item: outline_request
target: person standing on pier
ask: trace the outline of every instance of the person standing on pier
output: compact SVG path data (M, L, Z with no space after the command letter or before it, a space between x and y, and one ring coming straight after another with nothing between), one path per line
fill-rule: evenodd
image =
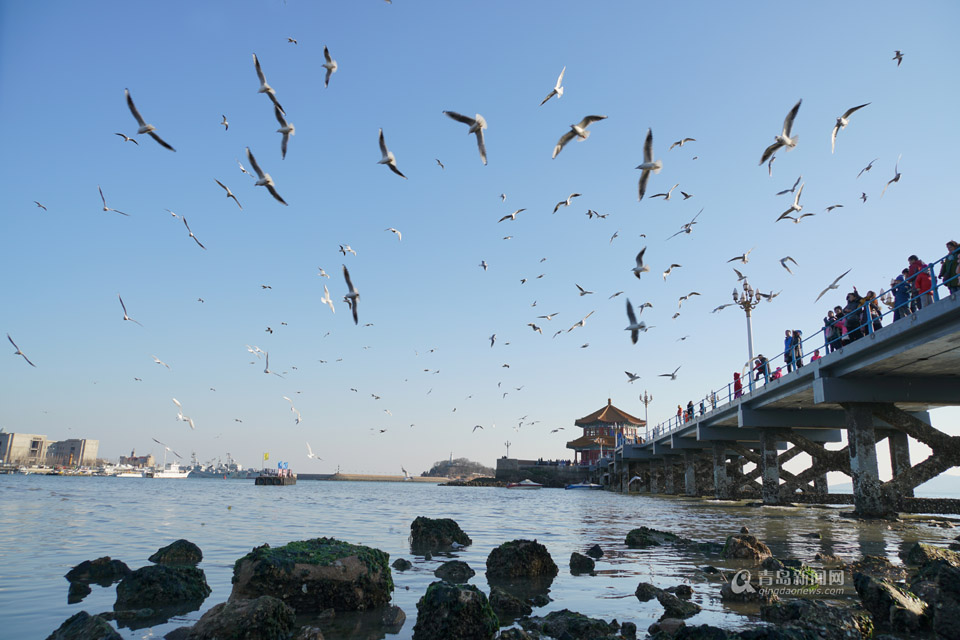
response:
M793 371L794 365L794 333L788 329L785 332L783 357L786 365L788 373Z
M742 384L740 374L737 372L733 372L733 380L734 398L742 398Z
M794 330L792 334L793 354L794 366L798 369L803 366L802 337L802 330Z
M960 246L956 241L952 240L946 243L946 247L949 253L943 262L938 276L943 282L951 294L953 294L960 290Z

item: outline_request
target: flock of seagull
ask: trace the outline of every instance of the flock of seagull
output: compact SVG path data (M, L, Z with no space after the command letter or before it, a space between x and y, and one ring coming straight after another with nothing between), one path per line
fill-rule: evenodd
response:
M276 90L269 85L257 54L252 54L254 67L259 83L258 93L265 94L270 101L274 117L279 124L281 160L285 159L289 143L296 130L279 101ZM767 165L769 174L778 153L796 148L800 137L793 131L803 100L798 100L788 112L779 132L761 154L759 166ZM659 175L664 168L664 160L655 158L653 129L649 127L642 146L643 161L635 168L640 172L637 185L638 202L644 199L652 176ZM446 110L442 114L455 121L467 126L466 133L474 136L482 164L487 165L487 151L484 136L489 124L480 113L472 117ZM553 149L552 158L556 158L572 140L586 141L590 136L589 127L608 118L603 115L587 115L562 134ZM793 200L787 209L776 218L776 222L787 220L797 223L816 214L805 210L801 202L805 184L800 176L790 189L781 191L775 195L793 194ZM135 135L147 135L163 148L176 153L175 148L159 135L155 126L146 122L136 105L129 89L124 89L126 104L138 127ZM639 318L644 310L653 306L649 301L636 306L627 298L624 302L628 323L624 330L629 332L631 343L637 344L640 334L653 329ZM255 173L255 185L263 187L280 204L287 205L270 174L264 171L248 146L245 157ZM349 307L355 325L359 325L359 306L360 294L345 263L341 269L347 292L341 298ZM837 135L849 126L853 115L872 104L868 102L849 108L837 117L830 136L831 153L835 152ZM403 179L408 177L399 169L396 156L387 146L384 131L380 128L378 138L381 158L378 162ZM329 87L332 75L338 71L338 64L331 56L328 48L324 46L324 86ZM635 264L630 270L638 280L652 269L645 261L646 246L636 254ZM544 105L553 98L561 99L564 94L565 65L554 86L540 104ZM264 373L284 377L281 373L270 370L269 353L247 344L247 350L259 360L262 356L265 362ZM703 208L668 239L692 233ZM176 420L187 423L192 430L196 428L194 420L184 414L182 404L173 397L177 409ZM215 178L216 184L224 191L226 199L232 199L239 209L244 209L237 197L226 184ZM181 219L189 237L202 249L207 249L192 231L185 217L170 211L172 215ZM563 207L568 207L582 194L573 192L553 207L554 215ZM497 223L514 222L527 208L520 208L498 218ZM328 287L324 284L321 302L336 314L336 309ZM818 302L828 291L838 289L840 280L851 271L847 269L816 297ZM126 216L131 215L108 206L103 190L98 186L103 211ZM301 424L302 416L290 396L281 396L288 402L296 424ZM681 183L676 183L666 191L649 196L669 201ZM122 297L118 294L123 320L144 326L129 314ZM881 199L888 188L901 179L898 157L894 177L886 183L880 195ZM20 356L31 366L36 366L7 333L8 339L15 349L14 355ZM697 141L693 137L683 137L669 145L669 151ZM586 321L594 314L594 309L566 330L566 334L585 326ZM678 312L672 316L677 318L682 304L701 293L692 291L678 298ZM751 249L727 261L748 264ZM681 264L672 263L661 273L664 282L675 269L683 268ZM786 256L779 261L784 269L793 274L787 263L800 266L792 257ZM677 366L672 372L659 375L674 382L681 367ZM114 133L125 141L139 146L138 140L123 133ZM343 256L357 253L348 245L339 245ZM575 284L580 298L595 293ZM587 217L601 219L607 216L588 208ZM559 313L555 312L536 317L549 323ZM401 232L392 226L383 231L396 234L398 242L403 240ZM543 335L542 327L533 322L527 322L533 332ZM627 371L628 383L641 379L639 375ZM871 170L877 158L860 171L856 178ZM900 65L903 58L902 51L896 51L893 59ZM228 132L229 123L224 113L220 124ZM308 458L320 460L314 453L307 442ZM169 369L169 365L155 356L151 356L156 363ZM693 198L694 194L680 191L684 201ZM496 345L496 333L489 337L491 349ZM772 300L778 293L760 294L765 299ZM734 268L739 281L747 280L741 272ZM835 204L826 208L827 213L844 205ZM489 265L484 259L479 265L485 272ZM240 170L250 176L243 164L238 161ZM321 267L318 276L330 278ZM436 163L442 171L445 165L437 158ZM724 304L713 310L717 312L731 304ZM33 201L39 208L47 210L39 201ZM620 290L609 297L614 298L624 293ZM617 231L610 239L611 244L619 235ZM506 194L500 194L501 203L506 200ZM863 192L861 198L865 203L868 195ZM554 338L563 333L562 329L553 334ZM484 427L475 424L473 432ZM290 38L289 43L297 45L296 39ZM525 423L521 418L517 429ZM154 440L175 454L160 441ZM373 429L382 433L387 429ZM270 285L261 285L266 290Z

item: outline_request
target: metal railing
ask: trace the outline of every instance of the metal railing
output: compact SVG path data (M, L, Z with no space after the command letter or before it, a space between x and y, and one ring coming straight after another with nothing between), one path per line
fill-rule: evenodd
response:
M954 260L960 259L960 248L932 263L928 264L908 277L871 298L861 297L858 305L848 311L852 299L843 308L847 313L831 322L825 317L823 327L810 336L791 346L769 360L761 357L745 364L740 373L741 387L736 389L735 382L729 382L699 399L693 406L692 416L689 402L686 409L679 405L678 414L652 427L647 427L642 442L673 432L699 416L705 415L739 400L744 394L753 392L762 379L764 386L772 381L784 378L804 367L804 353L811 353L811 363L881 329L884 317L893 316L893 321L899 321L925 306L940 301L942 287L946 296L954 295L960 288L960 274L948 277L938 284L939 275L934 269L953 256ZM919 292L915 283L922 273L930 277L930 288ZM782 361L783 366L772 367ZM888 308L884 312L881 303Z

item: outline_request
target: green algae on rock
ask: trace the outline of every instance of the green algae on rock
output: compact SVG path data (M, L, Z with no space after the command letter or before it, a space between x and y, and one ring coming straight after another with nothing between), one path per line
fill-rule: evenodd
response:
M417 603L418 614L413 636L414 640L447 640L454 637L460 640L489 640L494 637L499 627L499 621L484 593L472 585L456 585L443 581L432 583Z

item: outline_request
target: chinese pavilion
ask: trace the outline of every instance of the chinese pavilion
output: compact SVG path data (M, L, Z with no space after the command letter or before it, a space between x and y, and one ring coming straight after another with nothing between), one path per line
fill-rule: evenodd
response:
M577 439L567 442L566 448L573 449L575 463L584 464L596 463L600 459L602 451L613 451L617 445L618 434L624 438L632 439L637 437L637 427L645 426L645 421L630 415L614 406L608 397L608 403L605 407L575 421L575 425L583 429L583 435Z

